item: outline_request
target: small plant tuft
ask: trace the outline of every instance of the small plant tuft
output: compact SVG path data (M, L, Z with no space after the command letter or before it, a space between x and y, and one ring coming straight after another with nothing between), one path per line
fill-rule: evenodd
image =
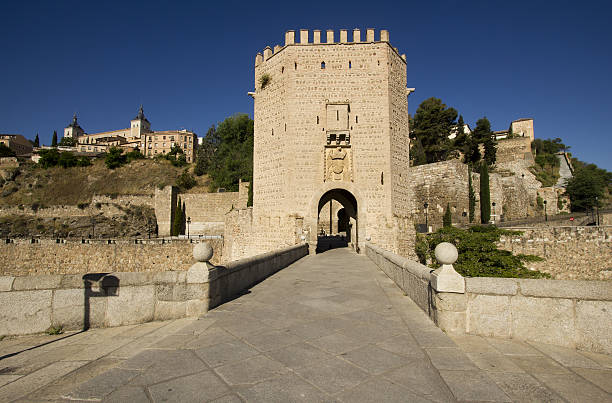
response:
M58 335L63 333L63 326L61 325L54 326L52 325L44 332L48 334L49 335Z
M264 89L271 81L271 77L269 74L265 73L260 77L259 81L261 90L262 89Z

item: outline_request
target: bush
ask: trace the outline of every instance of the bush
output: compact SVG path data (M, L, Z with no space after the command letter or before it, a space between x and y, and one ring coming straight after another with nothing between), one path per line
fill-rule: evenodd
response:
M82 167L84 167L92 165L91 160L87 157L83 156L79 158L77 162L77 166Z
M40 166L46 169L47 168L53 167L57 165L60 157L60 154L57 149L48 149L39 151L40 159L38 163Z
M55 326L51 325L45 332L49 335L58 335L63 333L63 326L59 325Z
M105 162L106 166L110 169L114 169L120 167L126 163L127 159L126 155L123 155L123 149L116 147L110 147L105 158Z
M443 227L451 227L452 225L452 215L449 203L447 203L447 205L445 213L443 217Z
M0 143L0 157L12 157L16 156L15 152L4 144L2 143Z
M129 163L135 160L145 159L145 156L138 150L134 150L127 153L126 154L127 163Z
M75 157L73 153L69 152L64 152L60 154L58 161L58 165L64 168L67 168L77 166L78 162L77 158Z
M441 242L450 242L458 248L458 259L454 266L457 272L466 277L496 277L519 278L550 278L548 274L537 271L532 271L526 268L523 263L543 260L542 258L532 255L514 255L509 251L497 249L496 242L499 241L501 235L519 235L520 232L504 230L493 226L475 226L467 230L455 228L443 228L432 234L424 240L418 241L415 245L415 251L421 262L428 261L435 262L434 248ZM432 264L432 267L437 267L437 264Z
M60 146L69 147L74 147L77 145L77 141L75 138L69 137L63 137L60 141L58 145Z
M188 169L185 169L181 175L177 178L176 182L176 186L184 190L187 190L193 188L197 183L197 182L193 176L188 172Z

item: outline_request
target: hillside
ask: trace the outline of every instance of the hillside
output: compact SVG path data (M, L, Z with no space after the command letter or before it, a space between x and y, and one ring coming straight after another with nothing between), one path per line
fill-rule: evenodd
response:
M175 184L176 180L185 168L174 167L166 160L157 161L147 159L134 161L117 169L111 170L106 167L103 160L94 161L93 165L86 167L75 167L69 168L55 167L43 169L30 162L24 163L18 168L16 174L5 176L7 180L2 181L0 188L0 208L16 207L20 206L40 208L53 206L86 204L90 203L93 195L97 194L114 196L128 194L154 194L157 187ZM187 192L208 192L208 176L195 177L198 185Z

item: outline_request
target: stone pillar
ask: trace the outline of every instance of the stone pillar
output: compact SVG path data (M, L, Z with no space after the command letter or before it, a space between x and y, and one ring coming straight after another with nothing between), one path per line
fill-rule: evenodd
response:
M259 66L263 60L263 55L261 53L257 53L255 60L255 66Z
M353 42L357 43L362 41L361 40L360 29L356 28L353 31Z
M269 59L272 55L273 54L272 50L268 45L264 50L263 56L264 60L265 60Z
M320 44L321 42L321 31L319 30L314 30L313 33L313 43L316 44Z
M301 29L300 32L300 44L308 44L308 30L304 29Z
M326 43L334 43L334 31L332 30L327 30L326 33Z
M380 33L380 41L385 42L389 42L389 32L386 30L381 30Z
M211 278L210 271L216 267L210 263L213 255L213 248L207 243L199 243L194 246L193 255L196 263L191 266L187 272L186 280L187 284L201 284L202 288L206 287L206 292L197 299L192 299L187 301L186 316L191 317L197 317L206 313L211 305L210 300L210 282L215 278Z

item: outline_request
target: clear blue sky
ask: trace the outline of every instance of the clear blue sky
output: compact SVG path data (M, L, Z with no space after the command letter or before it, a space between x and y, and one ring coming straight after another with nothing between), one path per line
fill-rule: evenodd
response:
M268 45L282 44L286 29L389 29L392 44L408 56L408 86L417 88L408 101L412 115L421 101L434 95L458 110L472 127L478 118L488 116L494 130L506 129L513 118L534 117L536 138L561 137L577 157L612 171L612 138L610 132L612 113L612 7L607 2L531 1L359 2L284 2L280 5L261 1L182 2L32 1L3 0L0 6L0 133L20 133L31 139L38 132L43 143L49 144L53 130L61 134L75 111L86 132L126 128L142 103L154 130L188 128L203 136L209 126L238 111L252 115L252 100L245 94L254 87L253 68L255 54Z

